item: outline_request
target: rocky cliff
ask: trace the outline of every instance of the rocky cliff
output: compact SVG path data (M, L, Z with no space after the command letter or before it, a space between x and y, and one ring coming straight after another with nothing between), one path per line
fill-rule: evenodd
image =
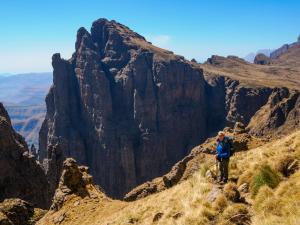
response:
M0 202L7 198L20 198L29 202L37 207L44 208L49 208L51 196L49 196L47 179L41 167L33 156L29 154L28 148L23 137L22 137L14 131L7 113L2 104L0 102Z
M278 58L285 53L292 47L297 46L295 45L300 45L300 34L297 39L297 42L295 42L291 44L285 44L279 48L270 53L270 58L272 59L276 59Z
M203 140L206 136L205 116L206 110L204 88L205 84L201 69L195 67L188 61L165 50L154 47L142 37L117 22L101 19L94 22L90 33L83 28L79 29L77 34L76 51L70 60L61 59L59 54L53 55L54 83L46 99L47 107L47 114L40 133L40 157L46 160L47 174L56 174L56 183L59 176L62 163L64 157L73 157L81 164L88 165L96 183L100 184L110 195L119 197L138 184L165 172L177 161L185 155L190 148Z
M287 125L296 122L299 104L294 104L298 91L293 91L293 94L284 94L278 98L277 92L292 92L286 88L277 88L264 82L265 74L275 73L262 72L258 73L263 79L250 71L267 70L269 66L253 65L233 56L226 58L214 56L204 65L187 61L182 57L165 50L153 46L142 37L128 28L114 21L100 19L94 22L90 32L81 27L78 31L74 54L70 60L63 60L58 53L53 56L54 79L52 88L46 98L47 114L40 133L40 157L43 161L52 186L52 192L58 183L64 158L73 157L81 164L88 165L96 183L101 185L109 196L120 197L137 185L167 172L172 165L187 155L191 148L200 143L207 137L226 126L232 126L238 121L244 123L252 134L272 134L274 130L285 125L294 129L300 126L297 122L295 126ZM261 110L267 110L269 117L264 120L257 119ZM278 103L291 96L292 100L287 104ZM282 78L276 78L271 80L277 85ZM248 71L240 76L240 71ZM232 78L230 74L238 74Z

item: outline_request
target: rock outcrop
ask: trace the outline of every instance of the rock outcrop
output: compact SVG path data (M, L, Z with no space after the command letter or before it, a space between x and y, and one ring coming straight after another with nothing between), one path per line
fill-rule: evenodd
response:
M53 199L52 204L50 209L56 211L60 209L65 201L66 201L68 196L72 194L74 194L83 198L90 195L89 191L88 190L88 185L92 185L92 178L93 177L88 174L88 168L84 166L78 166L76 161L72 158L68 158L64 161L63 166L63 170L62 175L60 179L59 185L56 191Z
M36 209L29 203L23 200L19 199L5 199L4 201L0 203L0 224L3 225L32 225L36 223L38 219L39 219L44 215L46 210Z
M300 35L299 35L297 40L298 41L290 44L285 44L279 48L275 50L272 53L271 51L270 58L272 59L276 59L278 58L285 53L292 47L296 46L297 44L299 47L300 41Z
M300 93L297 91L290 90L286 88L276 88L268 98L268 102L255 113L248 125L248 128L252 134L259 135L283 135L292 130L298 129L300 125Z
M262 53L260 53L256 55L254 61L255 64L263 65L267 65L271 64L271 61L269 57Z
M201 69L195 67L188 61L165 50L154 47L142 37L117 22L100 19L93 23L90 33L83 28L79 29L77 34L76 51L70 60L61 59L59 54L53 55L54 83L46 99L47 107L47 114L40 133L40 158L46 160L47 173L58 180L64 157L73 157L81 164L88 165L96 183L101 185L108 194L118 198L135 186L158 175L164 174L172 165L188 153L191 148L206 138L205 116L206 112L204 90L205 82L203 78Z
M12 127L10 119L2 104L0 102L0 176L0 201L9 198L19 198L27 201L36 207L45 208L49 207L50 202L50 198L48 190L48 183L44 172L33 155L29 154L28 148L23 137L15 132Z

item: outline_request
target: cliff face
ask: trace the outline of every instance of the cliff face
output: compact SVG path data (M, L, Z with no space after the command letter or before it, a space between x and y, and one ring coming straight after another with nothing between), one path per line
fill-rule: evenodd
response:
M58 183L64 158L73 157L81 164L89 166L95 182L101 185L109 196L120 197L137 185L167 172L172 165L187 155L189 150L217 131L238 121L250 126L246 128L255 135L272 133L275 128L294 123L298 116L291 115L297 111L298 104L289 104L287 111L281 103L275 107L285 111L285 117L270 112L274 109L273 104L277 92L284 92L285 88L276 88L246 84L236 79L218 75L203 76L202 65L190 62L168 51L153 46L142 37L123 25L103 19L94 22L90 33L83 28L78 29L75 52L70 60L61 59L59 53L53 56L54 79L52 87L46 99L47 114L40 133L40 157L43 161L51 184L50 190L54 191ZM239 65L250 67L246 62L235 57L225 58L214 56L204 68L206 70L208 66L210 70L221 69L224 63L230 62L229 68L239 68ZM265 120L259 120L259 111L267 109L273 119L272 125L268 125ZM248 80L259 80L252 77ZM281 123L276 122L283 117Z
M35 158L30 154L24 139L14 131L7 113L2 104L0 102L0 175L0 202L7 198L20 198L29 202L37 207L44 208L49 207L51 196L49 196L47 179L41 167L37 163Z
M256 136L266 136L275 137L279 135L285 135L299 128L300 124L299 116L300 114L300 95L299 91L293 90L286 88L276 88L253 86L246 85L236 80L220 76L212 76L210 77L206 77L207 85L206 84L207 107L209 112L214 112L207 114L207 127L209 134L213 134L216 130L220 130L227 126L232 127L234 126L235 122L241 122L247 126L246 128L249 133Z
M185 155L190 148L203 140L206 136L205 116L206 112L204 87L205 83L201 69L196 68L182 58L162 49L157 48L146 42L144 38L118 23L101 19L94 22L90 33L83 28L78 30L76 45L76 51L68 62L60 58L59 54L53 55L54 83L46 99L47 107L47 114L40 133L40 158L46 158L45 162L49 176L57 178L52 182L57 183L63 158L68 157L73 157L81 164L88 165L96 183L100 184L110 195L119 197L138 184L165 172L177 161Z

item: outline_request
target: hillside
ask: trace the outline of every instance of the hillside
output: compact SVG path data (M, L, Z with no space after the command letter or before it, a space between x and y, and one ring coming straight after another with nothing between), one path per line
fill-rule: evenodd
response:
M187 225L198 224L245 224L264 225L268 224L277 225L281 224L290 225L298 224L300 216L298 204L300 199L300 185L299 181L300 173L299 167L300 151L300 132L298 131L283 138L269 142L268 140L248 138L248 150L239 152L232 158L230 167L231 171L230 178L231 182L224 187L214 184L209 176L214 173L215 167L213 156L208 153L199 153L194 162L184 170L191 170L193 165L198 165L199 169L195 170L187 177L172 187L132 202L127 202L110 199L91 186L86 187L91 197L81 197L75 194L68 196L60 209L49 211L46 215L38 224L50 225L59 220L62 225L75 224L163 224L183 224ZM193 150L210 146L214 139L210 139L202 146L197 147ZM246 134L234 134L238 137Z
M300 90L300 65L299 61L300 55L300 43L291 48L277 59L275 59L271 65L257 65L247 62L242 59L233 56L225 57L217 56L213 56L209 59L207 63L200 65L201 68L203 68L205 76L209 76L220 75L229 77L232 79L236 79L247 85L257 86L278 87L286 87L297 90Z

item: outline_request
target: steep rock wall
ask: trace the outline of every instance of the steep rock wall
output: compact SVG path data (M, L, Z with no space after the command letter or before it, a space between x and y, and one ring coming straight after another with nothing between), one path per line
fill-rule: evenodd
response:
M78 30L76 45L76 51L69 61L60 58L59 54L53 55L54 83L46 99L47 107L47 114L40 133L40 157L45 160L47 172L53 181L57 183L63 158L68 157L73 157L81 164L88 165L96 183L100 184L109 195L119 197L138 184L167 171L174 163L187 154L188 150L206 137L205 117L206 111L204 89L205 83L200 69L194 67L187 61L164 50L152 46L141 36L131 31L126 27L115 22L102 19L94 22L90 33L83 28Z
M24 138L13 130L9 117L1 102L0 104L0 201L9 198L20 198L29 202L35 206L35 207L46 208L50 206L51 197L49 194L48 183L44 172L33 156L29 154L28 148Z

